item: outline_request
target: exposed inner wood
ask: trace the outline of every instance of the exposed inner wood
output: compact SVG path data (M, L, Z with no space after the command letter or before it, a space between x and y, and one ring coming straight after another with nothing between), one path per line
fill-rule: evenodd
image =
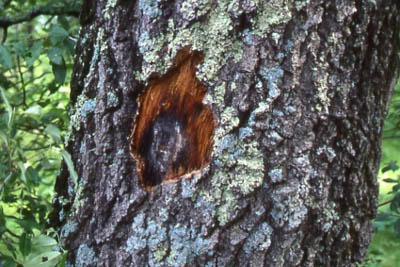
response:
M176 55L173 67L163 76L150 82L144 92L139 99L140 108L134 124L131 140L131 153L138 163L139 178L142 186L149 190L154 186L158 184L179 179L184 175L202 168L209 162L212 145L212 136L216 124L211 109L202 103L207 88L196 79L196 67L202 60L202 53L185 48Z

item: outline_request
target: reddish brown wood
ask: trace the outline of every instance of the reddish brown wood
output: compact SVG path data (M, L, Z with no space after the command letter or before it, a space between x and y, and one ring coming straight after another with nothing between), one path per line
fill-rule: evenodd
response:
M179 163L178 167L169 166L166 177L162 177L162 182L168 182L178 180L184 175L197 170L203 167L209 162L212 143L212 137L215 126L215 120L212 112L208 106L203 104L202 101L207 90L205 86L200 83L196 77L196 67L202 60L202 53L197 51L191 51L190 48L184 48L176 56L173 67L162 77L153 81L145 88L144 92L139 98L139 112L135 120L133 131L131 137L131 154L138 162L138 168L140 182L146 189L150 190L153 186L149 182L153 177L146 177L146 163L143 146L150 145L143 141L149 133L150 129L158 117L163 114L173 114L182 125L184 129L184 135L187 137L188 141L184 149L187 150L185 159Z

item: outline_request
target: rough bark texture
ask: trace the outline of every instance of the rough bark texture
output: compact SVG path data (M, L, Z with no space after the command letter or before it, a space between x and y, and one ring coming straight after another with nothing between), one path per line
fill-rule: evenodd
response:
M81 17L82 26L72 83L71 128L66 147L71 153L79 179L74 181L64 166L57 182L56 214L52 222L60 229L64 247L69 250L69 263L74 266L350 266L363 259L373 230L371 220L376 214L378 187L376 177L380 155L380 143L383 121L397 74L397 40L399 20L399 4L397 0L313 1L278 0L274 1L248 0L178 0L174 1L160 0L84 0ZM192 177L154 186L148 193L139 182L136 160L130 154L130 138L138 110L139 97L151 82L158 79L168 72L178 51L188 46L204 55L203 62L197 66L196 78L208 89L203 102L210 107L216 120L210 163Z

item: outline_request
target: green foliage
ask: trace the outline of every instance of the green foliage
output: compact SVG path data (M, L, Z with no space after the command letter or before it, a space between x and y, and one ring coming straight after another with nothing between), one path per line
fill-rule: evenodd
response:
M8 25L6 34L0 30L0 40L5 39L0 46L0 266L55 266L64 262L66 254L59 243L56 232L46 226L49 213L52 209L51 201L54 193L53 189L55 180L62 158L69 158L69 169L74 172L70 156L63 148L63 139L68 123L66 108L68 101L68 86L66 82L70 77L72 66L75 42L79 28L77 18L59 15L53 16L27 17L26 21ZM22 17L39 6L45 10L53 1L13 1L0 0L0 18L5 20ZM67 1L54 1L58 6L63 3L66 5Z
M363 266L368 267L393 267L397 266L400 261L400 253L398 253L400 250L400 238L393 234L393 232L389 230L382 230L375 233L373 237L372 242L369 248L367 257L365 262Z
M370 267L376 267L397 266L400 261L400 255L398 252L400 248L400 170L398 164L400 160L400 80L398 81L392 101L392 104L388 115L385 121L385 127L383 137L383 154L381 164L381 169L379 174L380 190L380 201L378 215L374 222L376 228L376 232L373 237L372 242L369 248L366 261L363 266Z

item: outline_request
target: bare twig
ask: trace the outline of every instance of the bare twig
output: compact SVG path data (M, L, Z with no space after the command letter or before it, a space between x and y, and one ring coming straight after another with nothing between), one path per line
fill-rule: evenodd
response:
M394 199L392 199L387 201L386 201L379 204L378 207L380 207L391 203Z

